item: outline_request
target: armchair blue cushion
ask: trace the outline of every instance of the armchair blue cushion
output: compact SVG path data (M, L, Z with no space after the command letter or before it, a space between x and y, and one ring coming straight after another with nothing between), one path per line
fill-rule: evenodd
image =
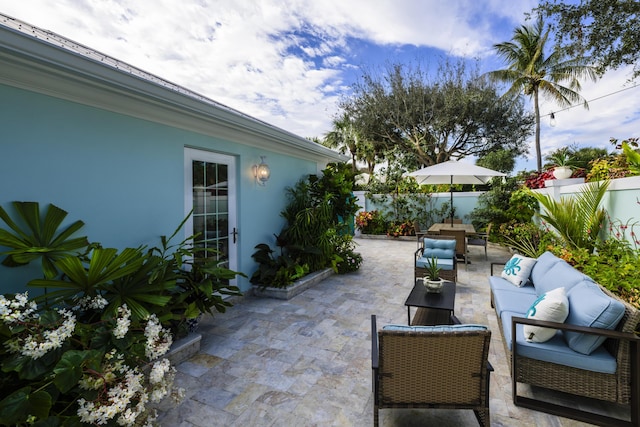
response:
M454 270L454 264L456 241L454 240L448 240L425 238L424 241L424 246L421 257L416 260L416 266L422 268L428 268L431 259L436 258L438 267L443 270Z

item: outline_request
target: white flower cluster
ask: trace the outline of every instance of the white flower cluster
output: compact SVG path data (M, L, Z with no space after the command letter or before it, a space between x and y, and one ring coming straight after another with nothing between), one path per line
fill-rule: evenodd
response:
M116 326L113 331L113 334L116 338L121 339L125 337L129 329L130 323L131 310L126 306L128 305L124 304L118 308L118 316L116 322Z
M127 427L140 425L151 426L156 418L156 412L145 407L148 402L159 402L170 392L175 374L175 370L167 359L156 362L151 369L148 380L148 387L144 386L144 375L137 370L137 368L132 369L123 363L123 355L113 350L105 355L105 362L102 367L102 374L93 376L85 373L80 385L86 389L105 390L96 401L88 401L82 398L78 400L78 408L77 413L82 422L103 425L114 419L118 425Z
M38 322L39 315L35 312L37 307L34 301L28 301L27 293L17 294L13 300L6 299L4 295L0 295L0 317L4 323L10 326L19 323L28 325L26 333L22 333L5 342L5 346L9 352L18 353L33 359L38 359L52 350L59 348L73 335L76 324L76 318L71 312L64 309L57 310L64 319L57 328L49 329Z
M76 324L76 318L71 312L62 309L57 312L65 318L65 319L60 327L56 329L45 329L40 336L34 334L26 337L22 343L20 350L22 355L36 359L40 358L53 349L60 348L66 340L70 338L74 332Z
M150 400L155 403L160 402L164 397L170 393L172 384L175 377L176 369L172 367L168 359L162 359L162 360L155 362L149 375L149 381L151 388Z
M38 309L35 301L29 301L27 291L23 294L17 293L13 300L6 299L4 295L0 295L0 319L6 324L13 324L19 322L24 322L28 319L38 318L38 314L34 312Z
M93 297L87 295L79 299L76 306L73 308L75 311L79 310L83 310L92 309L97 311L102 310L108 305L108 301L104 297L100 295Z
M162 327L155 314L151 314L147 320L147 324L144 331L144 334L147 339L145 349L145 355L150 360L154 360L167 353L169 350L172 343L172 337L169 330Z

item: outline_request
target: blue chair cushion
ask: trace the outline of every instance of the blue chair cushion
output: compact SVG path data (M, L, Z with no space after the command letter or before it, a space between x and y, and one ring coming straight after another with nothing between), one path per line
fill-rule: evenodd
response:
M563 338L563 331L557 331L553 338L543 343L527 342L524 337L523 324L518 324L516 331L517 351L519 355L539 360L571 367L609 374L615 374L617 364L615 358L602 345L593 351L589 356L575 351L569 347ZM512 351L511 335L512 327L511 320L512 316L525 317L520 313L504 311L501 315L504 337L507 341L508 348Z
M484 331L488 329L486 325L470 324L459 324L455 325L445 325L423 326L390 325L385 325L382 329L386 331L415 332L449 332L472 331Z
M448 249L455 250L456 246L456 239L451 240L447 239L438 239L424 238L424 244L423 246L426 250L427 248Z
M618 325L625 312L625 308L623 303L605 294L597 284L586 280L571 289L567 294L570 308L566 323L581 326L602 328L612 330ZM598 348L606 338L593 335L576 332L564 331L564 337L569 347L577 352L588 355Z
M437 266L442 270L453 270L454 266L454 262L452 257L450 258L437 258L436 261ZM431 261L431 258L424 257L420 257L420 258L416 260L416 267L423 268L428 268Z
M455 253L455 249L432 248L425 247L423 250L422 257L429 258L435 257L436 258L453 258Z

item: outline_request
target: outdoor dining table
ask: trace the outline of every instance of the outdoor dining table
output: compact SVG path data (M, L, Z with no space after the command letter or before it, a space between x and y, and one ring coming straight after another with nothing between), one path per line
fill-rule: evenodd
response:
M429 227L428 232L436 232L438 233L443 230L452 230L450 229L459 230L464 230L468 234L473 234L477 232L472 224L460 224L456 223L452 224L448 223L436 223Z

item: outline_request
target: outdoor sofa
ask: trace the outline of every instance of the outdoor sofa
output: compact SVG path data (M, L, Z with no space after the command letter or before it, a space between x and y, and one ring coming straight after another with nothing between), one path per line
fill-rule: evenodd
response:
M491 290L491 303L495 310L505 349L511 368L514 404L599 425L636 426L640 418L639 400L640 396L638 338L635 333L640 317L640 312L605 289L561 259L548 251L535 260L516 255L506 264L492 263L489 281ZM627 405L630 410L630 421L579 410L576 405L569 407L518 395L517 382L595 399ZM556 308L566 304L565 319L544 319L545 310L555 301L552 296L559 296L566 294L566 303L556 304ZM549 331L551 338L542 342L534 341ZM505 265L500 275L493 275L496 265Z

